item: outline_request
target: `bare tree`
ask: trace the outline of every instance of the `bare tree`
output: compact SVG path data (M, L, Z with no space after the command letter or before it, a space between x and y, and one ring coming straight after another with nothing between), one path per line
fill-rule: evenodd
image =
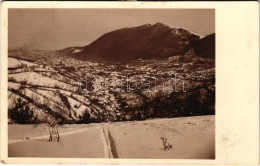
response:
M58 129L59 126L57 120L54 118L50 117L49 119L48 117L48 125L47 123L49 130L49 136L50 134L49 139L50 142L56 141L58 142L60 141L60 137Z

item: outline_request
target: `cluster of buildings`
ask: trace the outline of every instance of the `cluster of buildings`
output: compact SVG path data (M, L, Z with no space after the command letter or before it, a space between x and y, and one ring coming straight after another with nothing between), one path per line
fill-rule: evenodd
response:
M51 55L50 59L44 62L46 64L38 64L36 66L25 69L29 70L30 68L46 70L54 70L72 75L74 79L80 79L81 83L85 78L92 78L93 88L91 92L88 90L85 92L89 94L89 98L97 107L93 113L94 116L108 116L120 118L127 115L120 111L124 108L131 107L140 107L141 100L140 95L133 91L128 91L128 80L137 80L137 83L147 80L152 80L164 78L169 78L169 75L174 75L178 72L178 77L186 80L197 81L204 81L209 80L215 77L215 66L212 64L200 64L193 62L181 62L173 58L164 60L145 60L139 59L126 64L120 63L101 63L80 61L73 58ZM45 56L46 52L37 52ZM121 94L127 94L126 96Z

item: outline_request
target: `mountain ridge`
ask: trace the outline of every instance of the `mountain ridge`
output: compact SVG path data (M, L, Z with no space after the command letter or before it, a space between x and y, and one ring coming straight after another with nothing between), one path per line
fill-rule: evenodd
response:
M84 47L83 51L78 53L74 55L76 59L84 60L109 61L127 61L136 59L140 58L144 59L155 58L162 58L169 57L174 55L183 54L189 50L189 43L199 40L200 36L196 35L189 31L182 28L172 28L167 25L160 23L152 24L145 24L140 26L120 29L109 32L103 35L88 45Z
M196 56L207 59L215 59L215 33L205 36L199 35L184 28L174 27L161 23L156 23L154 24L144 24L139 26L123 28L111 31L102 35L91 43L85 46L77 46L67 47L63 49L52 51L51 52L57 53L58 56L69 56L82 61L105 62L127 62L138 59L159 59L168 58L174 56L182 56L191 50L194 54ZM15 49L9 49L9 53L17 53L25 56L32 51L22 47Z

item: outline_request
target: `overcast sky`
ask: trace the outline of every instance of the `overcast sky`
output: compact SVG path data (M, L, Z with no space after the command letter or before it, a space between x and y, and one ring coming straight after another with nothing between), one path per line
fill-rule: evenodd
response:
M21 47L22 46L32 49L60 49L72 46L85 46L92 42L105 33L114 30L122 28L138 26L149 23L152 24L159 22L166 24L172 27L182 27L188 29L201 35L207 35L215 32L215 13L214 9L136 9L9 9L8 18L8 34L9 48Z

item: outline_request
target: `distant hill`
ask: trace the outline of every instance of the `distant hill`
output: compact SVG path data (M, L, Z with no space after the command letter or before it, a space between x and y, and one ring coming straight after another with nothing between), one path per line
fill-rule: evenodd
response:
M207 36L197 41L192 42L191 45L193 49L194 53L200 57L208 59L215 59L215 33L212 34Z
M73 56L78 59L83 60L106 61L118 61L125 62L136 59L140 58L144 59L153 58L162 58L180 54L184 54L190 48L188 43L198 41L200 37L197 35L189 31L182 28L172 28L168 26L161 23L157 23L153 25L147 24L136 27L119 29L105 34L89 45L85 47L82 51Z
M109 32L103 35L89 45L80 47L81 46L69 47L55 51L49 51L48 54L52 53L56 55L66 56L70 56L79 60L87 61L106 62L128 62L137 59L158 59L176 56L183 58L182 55L186 55L190 51L195 58L200 57L206 59L215 59L215 33L202 38L198 35L192 32L182 28L173 28L161 23L157 23L155 24L146 24L141 26L121 29ZM30 57L31 54L29 50L22 48L18 48L16 49L9 49L9 56ZM189 55L186 59L190 59Z

